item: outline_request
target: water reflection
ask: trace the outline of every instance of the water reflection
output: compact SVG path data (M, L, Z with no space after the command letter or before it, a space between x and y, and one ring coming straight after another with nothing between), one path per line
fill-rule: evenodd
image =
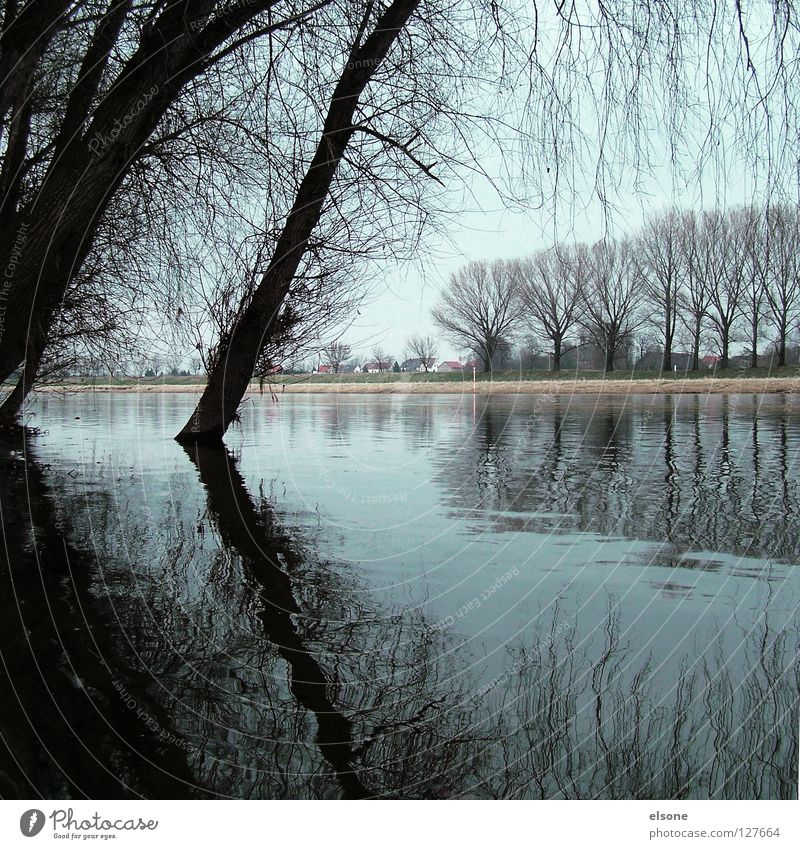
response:
M253 593L247 604L256 604L259 609L256 615L262 624L265 636L287 664L289 675L288 686L299 704L314 715L317 725L317 741L324 757L329 763L347 798L364 798L369 794L353 769L353 738L351 721L335 708L328 694L333 684L302 640L294 620L302 612L294 597L289 574L298 563L290 540L276 525L268 511L258 512L230 455L221 449L195 447L186 451L196 466L207 494L208 515L224 546L240 556L248 589Z
M119 635L108 607L92 594L91 585L98 575L98 564L87 550L72 545L64 531L70 522L45 479L45 472L23 442L0 440L0 499L4 545L0 549L0 608L2 612L0 683L0 795L4 798L64 797L77 798L190 798L202 793L197 776L189 769L183 741L171 723L167 710L148 688L149 676L119 646Z
M526 527L550 532L561 526L638 539L651 539L694 548L793 561L798 553L796 452L798 432L791 399L780 395L766 401L756 396L678 399L668 396L634 406L600 409L557 398L538 411L518 412L506 404L486 403L467 442L441 462L440 476L451 493L450 504L462 511L514 512L532 517Z
M305 396L257 406L231 451L183 451L167 438L186 413L179 399L117 399L112 416L85 399L50 400L49 422L60 408L64 422L32 445L5 448L0 496L10 561L3 565L4 656L11 674L0 721L20 766L0 765L3 795L229 796L239 798L705 798L797 798L798 694L796 474L797 424L789 398L479 399L418 398L313 399ZM49 657L50 699L28 669ZM83 751L92 753L77 782L65 767ZM59 711L76 724L71 735L46 726ZM21 462L25 452L52 466Z

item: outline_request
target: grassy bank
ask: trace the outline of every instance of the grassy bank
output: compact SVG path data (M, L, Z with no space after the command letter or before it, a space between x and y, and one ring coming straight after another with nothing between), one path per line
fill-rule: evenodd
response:
M575 394L727 393L800 392L800 367L792 366L779 369L735 369L693 372L685 374L646 372L616 372L606 376L601 372L562 372L557 376L551 372L506 372L480 373L476 375L476 389L481 394ZM400 394L433 393L456 394L472 392L472 374L416 374L387 372L382 374L296 375L276 375L271 382L264 382L263 391L281 393L383 393ZM54 386L40 387L45 391L100 391L200 393L203 386L202 377L133 378L72 378ZM257 393L262 387L254 381L250 390Z

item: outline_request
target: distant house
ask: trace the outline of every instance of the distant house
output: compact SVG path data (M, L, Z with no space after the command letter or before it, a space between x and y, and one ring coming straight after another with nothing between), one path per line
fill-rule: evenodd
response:
M663 350L658 347L651 347L635 361L634 368L638 371L644 371L657 372L662 370L664 355ZM684 372L692 368L692 357L690 353L673 351L671 354L671 370L679 372Z
M721 360L721 357L717 355L706 355L701 358L701 362L704 367L710 369L716 368L719 364Z
M462 371L465 367L463 364L458 361L440 361L436 367L436 371L445 373L450 372Z
M686 371L692 369L692 355L687 352L677 352L673 351L671 356L673 368L680 372Z
M387 364L383 364L384 368L381 368L381 364L377 362L369 362L361 365L361 373L378 373L389 370L389 366Z
M461 366L465 370L472 370L473 368L477 371L483 371L483 363L479 360L474 359L466 362Z
M407 372L413 372L436 371L436 362L435 358L428 358L424 360L420 358L412 358L405 361L401 364L401 370Z
M322 364L317 369L316 373L321 374L328 374L333 373L333 367L327 364Z

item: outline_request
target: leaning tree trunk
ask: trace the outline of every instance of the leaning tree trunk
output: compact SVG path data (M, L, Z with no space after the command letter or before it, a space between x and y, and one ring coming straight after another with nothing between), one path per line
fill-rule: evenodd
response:
M209 376L209 380L192 416L176 437L178 442L210 444L219 442L234 419L253 372L256 361L280 312L305 251L307 243L318 222L335 173L352 135L359 129L352 123L360 96L397 37L419 5L420 0L394 0L380 18L371 34L360 44L374 4L369 3L352 51L332 95L319 144L301 183L269 266L241 318L220 345L219 357Z
M46 340L43 333L31 333L27 345L25 362L16 385L9 395L5 398L0 406L0 428L12 428L16 426L25 400L36 378L46 346Z

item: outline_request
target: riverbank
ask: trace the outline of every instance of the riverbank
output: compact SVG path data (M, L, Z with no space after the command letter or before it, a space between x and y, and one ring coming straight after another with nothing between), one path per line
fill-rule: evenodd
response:
M716 377L647 378L641 377L630 378L509 379L479 380L473 385L472 380L403 380L358 382L330 379L317 381L292 379L262 385L251 383L249 393L300 394L465 394L498 395L553 395L594 394L623 395L654 394L742 394L791 393L800 392L800 376L744 376ZM204 387L200 383L140 382L134 383L72 383L40 387L37 392L69 392L174 393L199 395Z

